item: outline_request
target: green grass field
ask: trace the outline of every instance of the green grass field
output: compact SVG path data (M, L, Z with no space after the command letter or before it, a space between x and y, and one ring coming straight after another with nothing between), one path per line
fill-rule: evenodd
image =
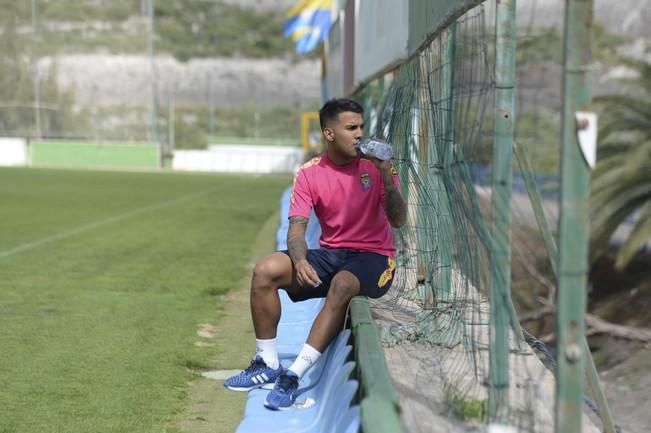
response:
M281 190L290 183L288 177L249 177L194 175L170 173L127 173L24 169L0 169L1 219L0 240L0 432L84 432L158 432L174 430L169 421L183 409L188 383L194 376L191 369L203 367L218 354L216 346L196 346L198 325L219 323L218 297L242 280L258 230L277 209ZM250 350L249 342L240 342L243 351Z

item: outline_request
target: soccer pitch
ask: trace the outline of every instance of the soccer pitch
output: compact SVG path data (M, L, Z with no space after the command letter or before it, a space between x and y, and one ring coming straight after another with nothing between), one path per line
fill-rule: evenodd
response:
M244 277L258 229L277 211L280 195L291 180L286 176L247 177L161 173L128 173L23 169L0 169L0 364L0 432L165 432L171 418L181 410L192 369L206 367L220 348L196 345L198 324L218 324L217 297L237 284Z

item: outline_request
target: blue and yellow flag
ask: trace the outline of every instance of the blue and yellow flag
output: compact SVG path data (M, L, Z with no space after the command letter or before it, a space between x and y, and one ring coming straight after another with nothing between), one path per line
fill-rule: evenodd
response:
M284 24L284 37L290 37L291 36L296 45L296 50L297 54L304 54L314 49L327 35L332 22L331 12L332 8L332 0L300 0L296 5L289 10L286 14L287 18Z

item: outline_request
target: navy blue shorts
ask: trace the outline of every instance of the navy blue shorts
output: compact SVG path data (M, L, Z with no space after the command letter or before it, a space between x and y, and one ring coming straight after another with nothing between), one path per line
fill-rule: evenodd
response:
M314 298L321 298L326 297L333 277L340 271L347 271L356 276L360 283L360 295L372 298L378 298L384 295L390 287L395 273L396 263L394 258L371 252L365 252L342 249L332 249L323 248L319 249L312 249L307 251L306 259L316 271L322 283L317 287L305 287L295 292L286 291L292 301L296 302ZM288 254L287 250L281 252Z

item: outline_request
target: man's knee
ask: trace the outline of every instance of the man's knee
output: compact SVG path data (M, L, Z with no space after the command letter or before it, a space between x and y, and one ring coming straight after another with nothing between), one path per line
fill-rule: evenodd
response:
M347 305L350 300L360 291L358 285L353 282L345 280L340 280L338 281L334 281L330 288L328 292L327 299L330 303L337 305Z
M291 277L291 264L288 257L281 253L276 253L262 259L254 266L252 278L252 288L269 288L273 286L276 286Z

